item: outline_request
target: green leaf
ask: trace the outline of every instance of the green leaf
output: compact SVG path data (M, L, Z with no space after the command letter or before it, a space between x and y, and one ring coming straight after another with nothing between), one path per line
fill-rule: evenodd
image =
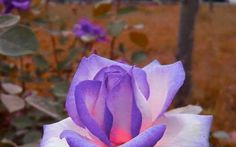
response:
M17 96L13 95L0 94L1 98L0 96L2 102L9 112L12 113L16 111L18 111L24 108L25 107L25 103L23 99Z
M36 54L32 56L32 59L34 63L38 69L43 70L47 69L49 66L48 62L46 60L43 56L39 54Z
M137 11L137 8L133 6L126 6L128 7L120 8L117 12L118 15L122 15L130 13Z
M145 53L143 52L136 52L134 53L133 53L131 58L133 63L138 63L142 62L142 61L147 59L147 57Z
M130 40L137 45L143 48L146 48L149 43L149 41L147 37L144 33L138 32L130 32L129 35Z
M14 118L11 120L11 124L17 128L20 129L30 127L34 125L34 121L28 117L26 116L21 116L19 117Z
M39 45L38 46L38 42L33 32L27 27L21 25L17 25L0 34L0 54L2 54L8 56L20 56L34 53L37 49Z
M75 58L79 55L77 54L82 50L79 48L74 48L72 49L71 49L66 59L60 62L59 63L57 67L58 67L58 70L63 70L67 68L74 59L77 59Z
M55 109L54 110L54 105L52 105L48 99L39 97L34 95L26 97L26 102L33 107L42 112L55 119L59 119L58 120L61 118L59 114L58 115Z
M119 36L123 29L125 24L123 21L115 21L117 22L112 22L108 24L107 30L108 32L111 36L115 37Z
M63 82L56 82L53 86L52 91L55 96L60 97L65 97L67 93L68 89L69 86L67 82L61 81Z
M32 130L28 132L23 138L24 145L25 144L32 143L37 141L40 140L41 136L41 133L39 131L35 130Z
M227 132L223 131L217 131L213 133L213 137L217 139L224 140L229 140L230 138L230 136Z
M8 27L10 27L17 24L19 22L20 18L20 16L8 14L9 15L1 15L0 18L0 29Z

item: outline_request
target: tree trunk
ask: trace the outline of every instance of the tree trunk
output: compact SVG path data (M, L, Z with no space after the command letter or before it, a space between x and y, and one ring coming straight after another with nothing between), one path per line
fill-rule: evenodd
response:
M180 15L179 29L178 38L178 50L176 55L176 59L182 61L186 74L186 78L184 84L181 88L178 94L177 94L175 106L177 107L181 106L186 105L188 100L190 96L192 83L191 79L192 59L193 44L194 38L194 26L199 6L199 0L182 0L181 2Z

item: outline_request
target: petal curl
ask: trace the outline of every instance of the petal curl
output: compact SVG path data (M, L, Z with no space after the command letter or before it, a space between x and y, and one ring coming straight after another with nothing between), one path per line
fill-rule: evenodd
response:
M44 130L42 139L40 145L42 147L47 147L51 144L52 146L53 142L57 143L61 142L60 135L64 130L72 130L87 138L91 139L91 137L89 135L88 131L83 128L80 127L75 124L71 119L72 118L67 118L59 122L52 124L48 125L44 125ZM63 142L62 144L64 144Z
M160 141L156 144L156 147L168 147L172 146L179 147L208 147L209 145L208 139L209 135L210 128L212 120L212 116L208 116L191 114L166 114L159 118L158 118L155 124L162 124L166 125L166 131L164 135Z
M145 129L150 127L152 124L152 117L151 110L148 106L148 102L146 98L138 87L138 85L137 81L134 77L133 74L134 74L133 70L131 70L132 78L132 88L137 106L138 107L140 111L142 116L142 120L141 131L145 130Z
M70 147L99 147L91 141L87 139L75 132L70 130L65 130L65 132L64 130L60 136L60 138L65 138Z
M164 133L166 128L165 125L155 125L150 128L146 130L131 140L126 143L120 146L123 147L153 147L162 137Z
M150 96L148 100L148 102L152 112L152 116L153 121L159 116L165 112L168 107L171 103L174 97L178 90L182 85L185 78L185 73L181 62L177 62L173 64L167 65L160 65L160 64L156 62L152 62L152 63L143 68L147 75L147 79L150 89Z
M88 99L93 99L93 101L96 101L97 98L101 87L101 82L99 81L93 81L87 80L80 83L76 86L75 95L76 99L75 100L77 111L81 121L86 127L89 131L103 142L109 146L110 144L110 142L105 132L92 116L93 112L93 109L94 105L92 105L91 110L87 103Z

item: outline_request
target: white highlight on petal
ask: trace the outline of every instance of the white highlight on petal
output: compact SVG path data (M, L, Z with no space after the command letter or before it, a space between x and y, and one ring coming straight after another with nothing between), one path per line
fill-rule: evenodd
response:
M162 124L166 125L166 131L164 135L160 141L154 146L157 147L173 147L171 146L178 147L209 147L209 143L208 139L212 120L212 116L205 115L185 114L170 114L170 113L164 115L156 120L155 124Z
M65 139L55 138L57 137L53 137L49 139L48 138L47 142L45 142L42 146L42 144L39 146L44 147L69 147L69 146L66 140Z

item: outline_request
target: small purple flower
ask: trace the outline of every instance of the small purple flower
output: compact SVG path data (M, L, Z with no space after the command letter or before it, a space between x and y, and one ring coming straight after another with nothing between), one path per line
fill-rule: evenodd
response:
M28 10L30 6L30 1L32 0L0 0L0 3L4 5L4 8L3 13L6 14L11 12L14 8L22 10Z
M73 29L73 33L74 31L75 36L79 38L86 43L96 41L105 41L105 36L106 34L104 30L98 26L94 24L93 24L86 19L82 19L76 24L75 25Z
M44 134L40 146L43 147L115 147L117 146L124 147L209 147L208 140L212 117L207 115L197 115L202 111L201 107L191 105L166 112L167 108L171 103L176 93L183 83L185 76L181 61L168 65L161 65L156 60L143 68L136 67L106 59L96 55L91 55L90 57L82 59L71 83L66 102L66 107L69 117L57 123L44 126Z

